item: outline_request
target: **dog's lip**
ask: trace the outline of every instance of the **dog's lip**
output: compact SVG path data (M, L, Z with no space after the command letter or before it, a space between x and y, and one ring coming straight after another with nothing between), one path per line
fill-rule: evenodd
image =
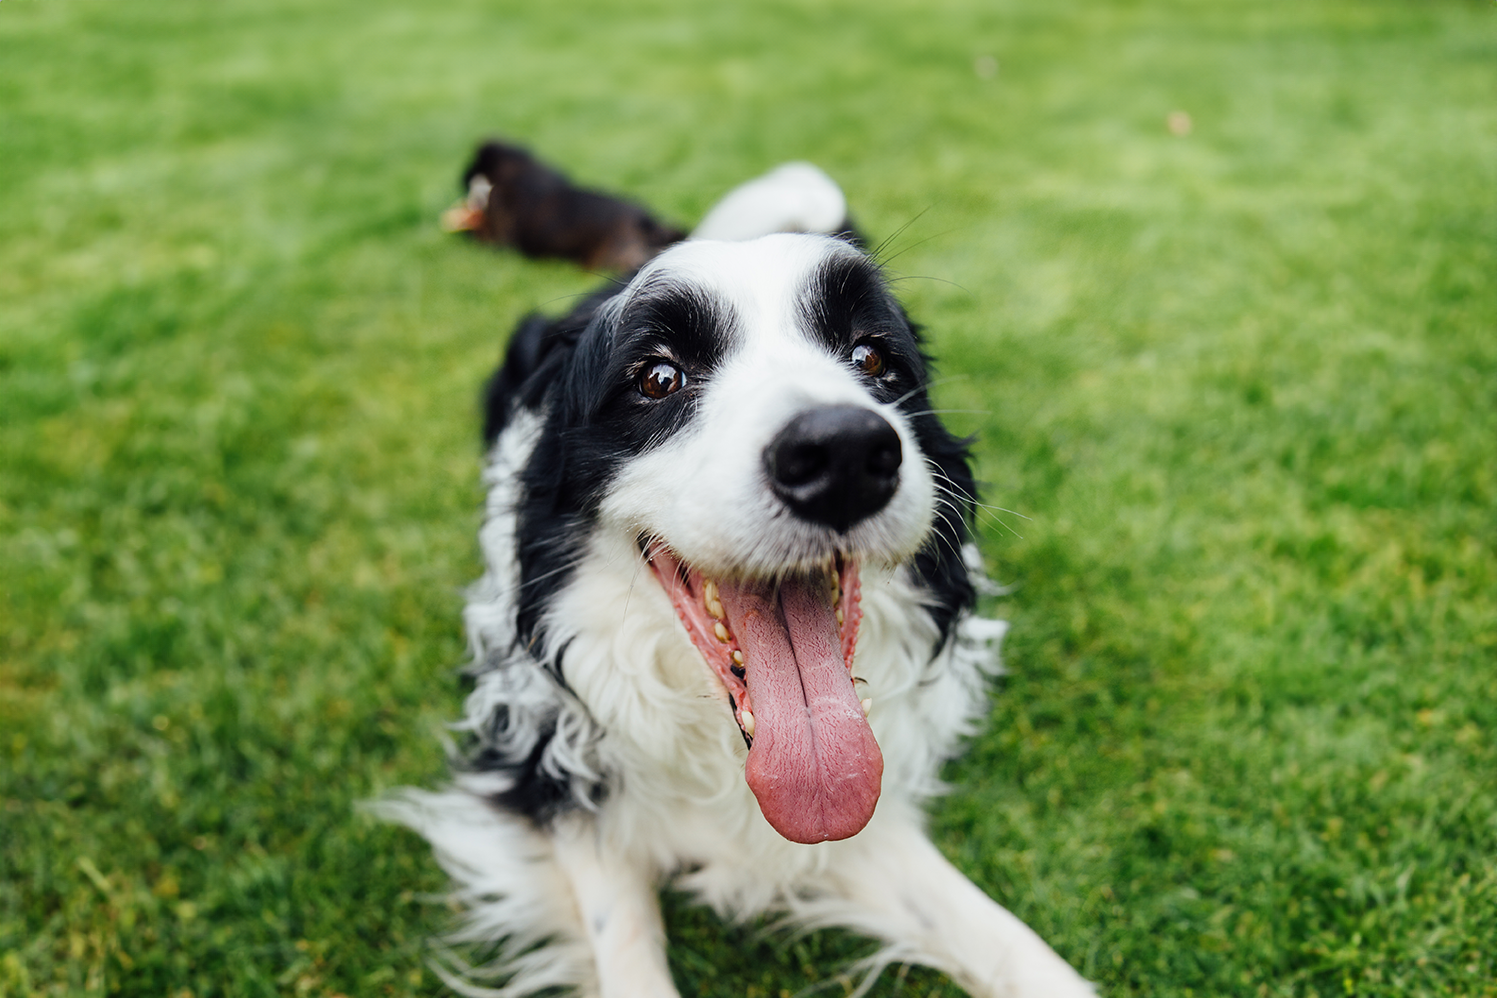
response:
M742 653L730 632L725 639L716 630L721 626L726 633L726 624L710 612L708 602L710 581L669 549L656 545L646 551L646 558L672 603L691 640L725 690L732 712L747 745L751 747L754 722L742 664Z
M641 537L639 542L642 554L670 598L688 635L726 692L730 708L747 747L752 747L755 724L751 698L746 684L744 662L736 637L732 633L719 603L715 615L711 610L709 597L719 578L732 578L733 572L723 572L714 578L697 569L667 545ZM851 673L861 617L861 590L858 558L840 553L821 560L821 568L837 581L837 613L844 664Z

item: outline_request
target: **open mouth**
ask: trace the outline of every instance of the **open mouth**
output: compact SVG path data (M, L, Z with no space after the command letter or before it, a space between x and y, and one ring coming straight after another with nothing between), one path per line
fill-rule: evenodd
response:
M767 821L788 840L809 843L846 838L860 831L870 820L880 792L883 760L866 718L868 701L859 701L851 671L861 613L857 562L839 555L817 569L776 580L709 578L660 546L650 546L645 553L693 642L726 689L734 716L750 749L745 775Z

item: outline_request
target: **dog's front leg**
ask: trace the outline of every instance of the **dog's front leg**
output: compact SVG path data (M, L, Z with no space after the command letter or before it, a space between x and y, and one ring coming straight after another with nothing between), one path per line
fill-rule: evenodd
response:
M650 870L610 849L601 839L592 821L577 820L559 825L554 835L555 856L573 891L586 935L594 953L600 998L678 998L666 960L664 930L654 878Z
M893 821L881 828L871 827L846 844L851 847L832 870L836 891L849 905L844 919L831 912L812 917L833 918L893 943L895 958L943 969L974 996L990 998L1092 998L1096 992L1026 924L991 899L947 861L914 822Z

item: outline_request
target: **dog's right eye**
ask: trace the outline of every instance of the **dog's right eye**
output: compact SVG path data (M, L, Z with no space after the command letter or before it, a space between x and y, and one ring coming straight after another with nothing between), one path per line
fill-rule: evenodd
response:
M884 357L877 347L865 342L854 347L851 356L852 363L861 373L870 378L877 378L882 376L885 372L887 365Z
M658 400L674 393L684 386L686 379L684 372L673 364L661 361L647 368L642 374L639 381L639 391L648 398Z

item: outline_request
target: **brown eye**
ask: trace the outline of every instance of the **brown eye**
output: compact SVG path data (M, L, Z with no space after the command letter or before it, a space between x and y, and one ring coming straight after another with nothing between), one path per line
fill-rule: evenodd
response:
M871 378L877 378L883 374L886 366L884 357L878 349L870 344L861 343L854 347L851 355L852 363L864 375Z
M649 366L640 377L639 386L640 393L651 399L659 400L679 390L685 384L685 374L673 364L661 361Z

